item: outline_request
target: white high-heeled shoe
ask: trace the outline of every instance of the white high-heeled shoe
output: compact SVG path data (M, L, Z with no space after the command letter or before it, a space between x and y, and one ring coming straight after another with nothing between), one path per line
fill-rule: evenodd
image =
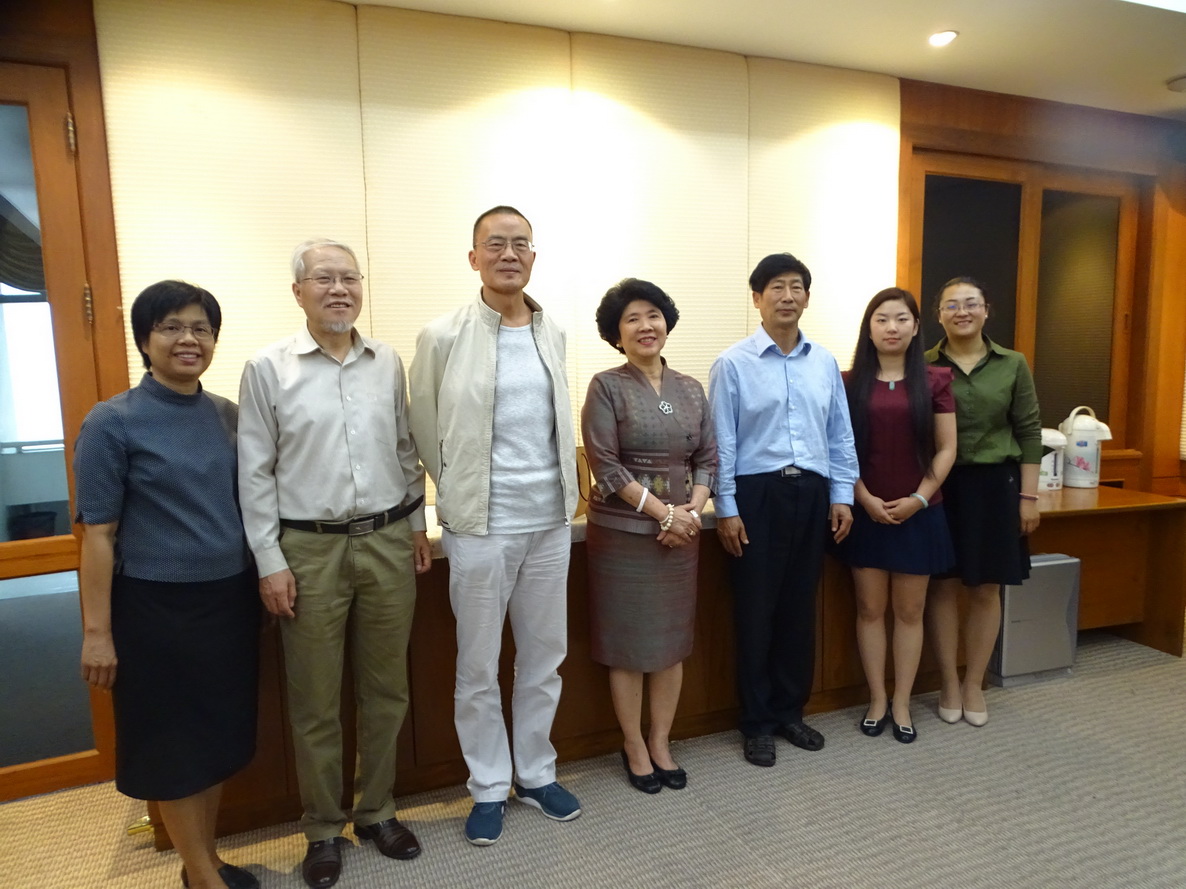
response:
M938 715L941 720L949 724L954 724L959 722L964 715L964 711L960 708L946 708L940 705L938 708Z
M979 712L965 710L963 712L963 719L969 724L976 727L982 727L988 722L988 714L986 710Z

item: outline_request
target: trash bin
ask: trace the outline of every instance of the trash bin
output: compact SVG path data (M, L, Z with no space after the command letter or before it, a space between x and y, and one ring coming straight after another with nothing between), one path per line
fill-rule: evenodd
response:
M1001 631L988 670L989 681L998 686L1009 687L1069 673L1073 664L1077 642L1080 560L1063 554L1042 554L1031 557L1031 576L1022 585L1002 585Z

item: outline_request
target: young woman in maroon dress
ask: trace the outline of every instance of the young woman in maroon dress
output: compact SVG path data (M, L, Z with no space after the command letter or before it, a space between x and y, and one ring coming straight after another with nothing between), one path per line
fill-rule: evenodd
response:
M910 713L910 697L919 662L923 636L922 620L929 576L948 569L955 559L942 507L940 487L955 460L956 428L950 370L927 366L919 336L919 308L909 291L889 287L873 297L865 312L851 370L844 375L861 473L855 489L854 523L847 539L840 546L840 556L852 569L857 600L857 640L870 692L870 706L859 728L868 736L880 735L889 721L898 742L911 743L917 736ZM891 601L894 614L893 650L895 682L892 706L887 699L885 665L887 647L885 613Z

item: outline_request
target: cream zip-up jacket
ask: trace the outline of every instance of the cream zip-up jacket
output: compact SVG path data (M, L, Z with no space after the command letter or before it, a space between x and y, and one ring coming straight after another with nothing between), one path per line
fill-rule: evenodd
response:
M437 486L436 513L441 526L459 534L486 535L488 526L491 460L498 335L502 316L483 302L479 293L478 299L429 323L418 335L415 356L409 372L410 396L410 426L425 468ZM565 334L529 296L525 299L533 314L531 324L534 342L551 379L562 489L555 494L564 499L565 522L571 522L577 502L575 438L565 365L566 347Z

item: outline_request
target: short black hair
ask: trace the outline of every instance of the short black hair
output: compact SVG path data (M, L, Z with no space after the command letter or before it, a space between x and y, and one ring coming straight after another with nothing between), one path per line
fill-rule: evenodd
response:
M751 291L755 293L762 293L773 278L789 273L797 273L801 276L805 290L810 292L811 282L811 274L804 263L791 254L785 252L766 256L758 263L751 274L749 280Z
M169 314L191 305L198 305L203 309L214 332L214 339L216 343L221 325L221 311L218 303L211 293L193 284L176 280L164 280L148 286L136 298L131 308L130 317L134 339L146 368L151 368L151 362L143 347L155 325L165 319Z
M522 219L527 223L529 230L533 231L531 223L524 214L513 207L508 205L498 205L482 213L474 222L472 240L475 247L478 230L482 221L491 216L498 215L511 215L516 216Z
M608 289L596 311L596 321L600 337L624 355L624 351L620 344L620 321L627 306L633 301L644 300L655 306L663 314L668 333L674 328L679 318L679 312L673 300L660 288L651 282L634 278L626 278Z

